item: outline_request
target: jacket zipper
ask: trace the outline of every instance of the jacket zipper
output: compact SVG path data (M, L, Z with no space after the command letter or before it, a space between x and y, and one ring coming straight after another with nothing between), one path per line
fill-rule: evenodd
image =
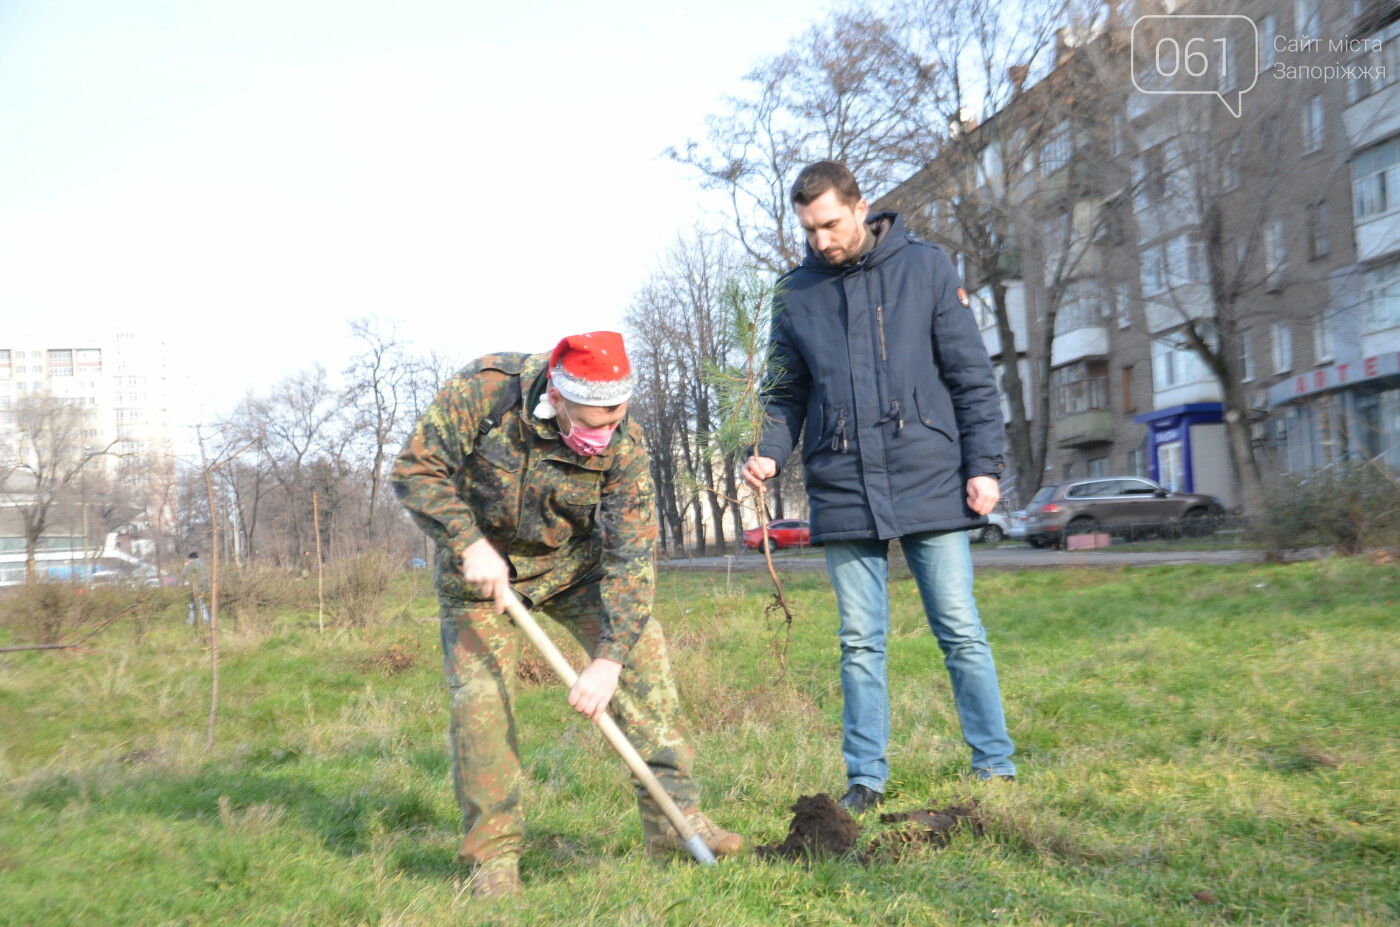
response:
M876 312L878 325L881 351L881 361L886 363L887 359L885 331L883 320L883 311L882 306L877 306Z

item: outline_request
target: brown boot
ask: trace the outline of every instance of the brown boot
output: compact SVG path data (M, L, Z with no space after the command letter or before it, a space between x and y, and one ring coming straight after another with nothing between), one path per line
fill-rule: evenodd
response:
M662 812L649 801L640 802L645 850L648 856L657 857L675 853L688 854L686 847L676 830ZM740 835L723 830L694 807L681 810L688 823L716 858L737 854L743 848L743 840Z
M482 900L489 900L513 895L521 891L523 886L518 873L518 863L514 857L489 861L476 867L470 882L473 899Z

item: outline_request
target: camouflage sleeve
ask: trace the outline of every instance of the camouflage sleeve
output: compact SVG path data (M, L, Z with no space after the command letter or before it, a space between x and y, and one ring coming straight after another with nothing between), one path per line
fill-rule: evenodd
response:
M601 594L605 610L595 656L624 663L650 617L654 590L654 550L658 532L654 489L640 429L632 424L634 441L631 447L609 471L602 489L600 512L603 541Z
M395 461L391 476L396 496L409 511L417 524L440 546L448 547L460 558L467 547L484 536L457 486L456 477L472 448L478 422L489 412L495 388L506 375L483 372L472 376L460 374L446 382L429 408L418 421L412 434Z

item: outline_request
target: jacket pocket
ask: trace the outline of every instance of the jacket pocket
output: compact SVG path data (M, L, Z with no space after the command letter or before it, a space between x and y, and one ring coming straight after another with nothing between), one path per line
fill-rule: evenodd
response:
M930 429L941 434L950 441L956 440L956 429L949 424L940 413L931 398L917 386L914 390L914 398L919 420Z
M520 451L501 435L497 430L481 438L472 450L474 454L488 461L496 467L509 472L517 472L522 468L523 456Z
M602 472L579 470L562 480L551 489L540 514L540 538L547 546L558 549L565 546L571 539L590 534L597 526L597 509L601 502Z

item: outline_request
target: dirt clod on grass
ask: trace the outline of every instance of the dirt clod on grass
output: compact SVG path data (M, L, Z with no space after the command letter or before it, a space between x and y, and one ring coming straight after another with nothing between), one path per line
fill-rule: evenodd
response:
M869 862L875 859L900 856L906 851L922 847L943 848L949 844L954 834L964 831L980 837L983 833L982 821L974 801L963 804L954 804L941 809L933 808L881 814L880 823L896 826L877 835L862 854L862 861Z
M801 796L791 808L794 813L786 839L781 844L761 846L754 851L760 859L809 859L844 855L853 851L861 831L860 825L825 792L809 796Z

